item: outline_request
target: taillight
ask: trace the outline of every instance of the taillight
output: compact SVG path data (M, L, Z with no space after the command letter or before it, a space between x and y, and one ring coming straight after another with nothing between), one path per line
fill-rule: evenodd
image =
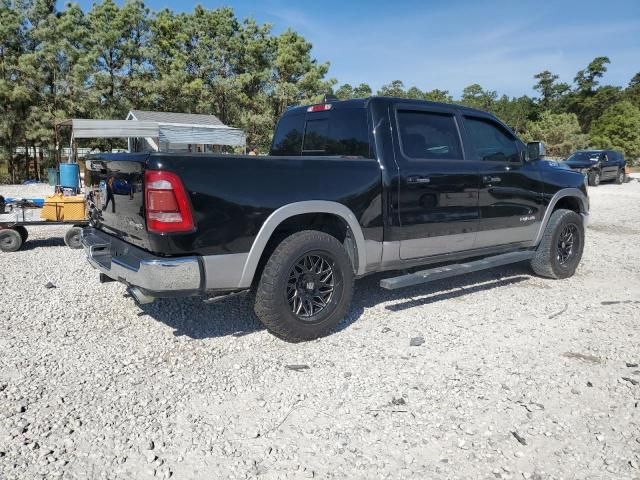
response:
M183 185L178 176L170 172L151 170L146 170L145 175L145 199L147 228L149 232L160 233L188 232L194 230L194 224L188 197Z
M332 105L330 104L319 104L317 105L310 106L307 108L307 112L318 112L327 111L331 109Z

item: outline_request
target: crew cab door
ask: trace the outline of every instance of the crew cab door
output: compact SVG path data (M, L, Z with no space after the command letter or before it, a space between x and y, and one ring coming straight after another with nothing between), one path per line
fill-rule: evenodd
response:
M480 216L478 232L475 238L474 248L482 248L530 241L535 239L544 214L541 175L535 163L524 163L525 146L509 129L489 116L473 115L462 114L466 150L474 163L478 166L480 179L479 196L479 210Z
M616 178L618 172L619 166L619 162L617 158L616 153L611 151L606 151L601 154L600 158L601 166L601 180L608 180Z
M479 179L477 169L472 162L466 161L456 112L452 109L398 104L391 112L395 118L394 149L399 171L398 195L396 200L400 226L397 230L400 243L400 258L404 260L455 252L472 248L478 224L478 197Z

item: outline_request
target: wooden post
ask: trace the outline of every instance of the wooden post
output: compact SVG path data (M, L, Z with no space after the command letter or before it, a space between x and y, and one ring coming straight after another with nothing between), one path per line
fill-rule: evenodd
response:
M38 180L39 179L38 170L38 155L37 148L34 143L32 146L34 154L33 157L34 177L34 179Z
M37 177L40 182L42 181L42 176L41 167L44 159L44 155L42 147L41 146L39 153L39 158L40 162L39 166L36 160L36 163Z
M26 138L25 139L24 147L25 155L25 159L24 173L26 178L24 179L28 179L29 171L29 149L28 144Z
M14 146L12 142L12 138L10 136L9 140L8 157L8 173L11 180L11 183L15 183L14 160Z
M60 162L60 156L61 150L60 152L59 130L60 126L59 124L55 124L54 129L54 166L58 167L57 166Z

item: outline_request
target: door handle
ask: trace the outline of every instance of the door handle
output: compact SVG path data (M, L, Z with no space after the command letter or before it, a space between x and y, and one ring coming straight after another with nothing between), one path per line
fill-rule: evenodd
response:
M498 176L490 176L488 175L483 177L483 182L486 184L498 183L501 182L502 178Z
M429 177L419 176L411 176L407 177L407 183L410 184L428 184L432 181Z

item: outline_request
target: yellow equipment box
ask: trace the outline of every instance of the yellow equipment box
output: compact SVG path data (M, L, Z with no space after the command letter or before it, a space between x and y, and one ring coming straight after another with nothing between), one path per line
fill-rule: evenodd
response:
M58 221L63 221L86 220L86 207L85 200L83 195L69 196L65 196L57 194L46 198L44 204L41 214L41 220Z
M76 195L78 196L65 197L64 210L64 221L82 220L86 220L86 206L85 199L83 195Z
M64 204L62 203L63 197L62 195L53 195L45 198L45 202L41 214L41 220L58 221L62 221L64 217L63 216L63 208Z

